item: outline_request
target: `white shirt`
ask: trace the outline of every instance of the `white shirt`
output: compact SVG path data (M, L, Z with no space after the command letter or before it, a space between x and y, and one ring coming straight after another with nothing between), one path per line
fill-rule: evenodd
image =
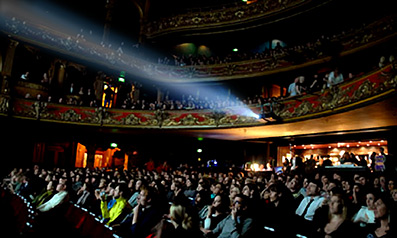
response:
M310 205L304 217L307 220L312 221L316 210L320 207L324 199L324 197L318 196L316 196L311 204ZM302 216L303 213L307 205L310 201L312 197L311 196L307 196L302 200L300 204L296 210L296 214L300 216Z
M52 209L63 202L66 198L68 194L68 192L66 191L61 191L56 194L49 200L45 203L37 207L38 210L42 212L46 212Z

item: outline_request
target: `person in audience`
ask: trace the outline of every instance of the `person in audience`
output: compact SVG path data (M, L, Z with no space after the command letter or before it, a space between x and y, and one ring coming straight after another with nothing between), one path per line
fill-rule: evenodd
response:
M47 182L46 190L44 190L33 199L32 204L37 207L41 205L46 202L54 196L56 192L55 187L56 189L57 185L55 181L50 180L50 181Z
M295 81L293 82L289 85L288 90L289 97L292 97L297 95L297 93L296 88L299 81L299 77L297 77L293 80Z
M352 222L358 225L358 230L361 231L364 229L369 229L366 227L375 226L375 202L379 196L379 193L375 190L373 189L368 191L366 194L366 206L362 206L359 211L356 212L352 218Z
M219 222L223 220L229 214L230 210L230 202L229 197L225 194L220 194L215 197L212 203L212 205L208 206L208 210L205 218L201 227L202 230L211 230L215 229L215 228Z
M266 227L274 230L275 234L280 237L289 237L293 235L294 230L290 229L290 225L294 223L294 211L296 208L294 198L292 194L282 181L277 181L270 185L267 189L269 192L269 202L266 202L262 205L263 209L260 216L261 222ZM263 214L272 214L267 216L263 216Z
M307 86L305 81L305 77L303 76L299 76L298 78L298 82L294 83L296 84L296 91L297 95L302 95L306 94L307 90Z
M184 190L184 192L185 196L194 202L194 200L196 196L197 190L196 191L197 185L195 180L191 178L187 178L186 181L186 186Z
M109 209L108 205L109 201L106 200L106 198L105 194L101 194L100 196L101 204L100 204L102 216L106 224L110 225L119 223L120 219L124 217L123 214L127 213L129 208L127 205L127 201L125 197L128 196L128 191L127 184L123 183L119 183L114 190L113 198L115 199L114 203Z
M138 197L138 204L134 208L132 213L123 220L120 224L120 230L122 234L129 237L144 238L151 234L154 227L160 222L162 218L165 213L165 208L159 206L159 202L156 197L156 192L154 188L150 187L141 187L140 193Z
M344 80L343 74L340 72L338 67L337 66L334 70L329 73L328 80L328 87L330 87L338 84L343 82Z
M238 237L252 237L255 233L255 226L254 221L249 215L248 208L249 210L249 198L245 195L239 194L234 198L232 209L230 214L226 218L219 222L215 229L211 230L205 230L204 234L209 237L227 238Z
M205 190L201 190L197 192L194 205L198 213L201 224L202 224L207 216L210 205L211 207L212 201L209 192Z
M69 201L69 194L70 186L67 182L60 179L60 181L57 185L56 190L56 194L50 199L46 202L36 207L37 210L42 213L48 212L63 204L68 201Z
M197 214L194 213L189 207L182 204L172 204L170 208L169 216L170 220L173 225L175 230L174 229L173 237L180 238L188 237L197 238L204 238L200 230L199 223L197 218Z
M315 223L313 221L316 210L321 206L325 198L319 195L322 189L322 183L317 180L311 180L308 185L306 192L307 196L302 200L295 212L297 216L297 224L298 232L304 235L312 235L317 230L314 226Z
M134 192L133 192L131 197L129 198L128 202L133 209L138 203L137 199L141 191L141 188L146 186L143 181L142 179L137 179L135 183Z
M396 229L390 221L394 220L390 217L392 216L391 212L392 204L388 194L382 193L380 195L375 202L375 212L374 210L376 223L377 225L374 227L369 227L365 237L378 238L382 237L383 238L396 237Z
M76 204L84 208L91 210L94 205L94 202L93 202L95 198L94 191L90 182L84 182L78 192L77 190Z
M334 193L328 202L328 206L329 214L328 222L325 226L320 228L315 236L316 237L325 237L329 238L336 237L353 237L355 234L351 221L347 217L347 208L344 202L344 196L340 193Z

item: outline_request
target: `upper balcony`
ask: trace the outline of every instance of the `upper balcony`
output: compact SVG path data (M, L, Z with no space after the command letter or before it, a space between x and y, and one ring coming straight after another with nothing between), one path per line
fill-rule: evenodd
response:
M153 19L147 22L143 27L144 31L143 33L146 39L151 40L157 38L175 36L195 36L234 31L240 31L243 29L254 28L273 23L278 21L283 20L327 6L332 0L323 1L303 0L286 0L282 1L274 0L257 0L237 3L215 7L205 7L197 9L188 9L183 13L158 19Z

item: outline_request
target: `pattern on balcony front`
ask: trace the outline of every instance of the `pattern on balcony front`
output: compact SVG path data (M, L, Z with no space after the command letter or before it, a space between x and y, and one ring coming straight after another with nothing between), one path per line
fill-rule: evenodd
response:
M189 30L193 29L198 30L216 26L221 27L230 24L240 23L246 21L251 21L257 19L264 18L264 17L302 5L306 5L314 1L310 0L260 0L251 4L242 3L239 5L216 9L201 9L195 13L193 8L190 13L176 15L168 18L164 18L148 22L144 28L146 37L150 38L154 36L174 31Z
M231 107L216 111L212 110L192 111L185 110L177 111L136 111L115 109L78 107L20 99L14 98L12 105L7 95L1 95L0 100L0 115L10 115L14 117L54 122L113 127L140 128L196 128L205 127L209 128L226 127L236 127L258 125L269 123L248 115L250 111L252 115L261 113L261 106L241 107ZM319 92L285 100L274 102L273 107L275 114L281 118L281 123L327 115L361 106L382 99L395 93L397 84L397 79L394 65L389 65L376 71L368 73L356 79L332 87Z

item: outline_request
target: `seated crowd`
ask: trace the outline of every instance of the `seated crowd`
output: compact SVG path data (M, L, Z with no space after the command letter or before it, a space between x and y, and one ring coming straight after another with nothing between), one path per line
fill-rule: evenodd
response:
M130 170L77 168L69 170L60 168L44 169L36 165L32 168L12 170L3 180L2 187L25 198L33 204L38 213L36 226L44 230L43 234L50 231L49 222L54 222L54 215L49 219L47 214L62 211L62 205L71 202L91 212L121 237L145 238L156 237L204 237L208 238L245 237L253 237L259 234L269 237L343 237L396 237L397 188L394 185L396 174L369 170L364 173L352 173L344 176L338 172L327 173L323 168L317 168L310 173L303 167L286 169L282 172L263 173L250 171L223 169L218 170L189 166L185 164L174 168L170 166L146 167L137 167Z

